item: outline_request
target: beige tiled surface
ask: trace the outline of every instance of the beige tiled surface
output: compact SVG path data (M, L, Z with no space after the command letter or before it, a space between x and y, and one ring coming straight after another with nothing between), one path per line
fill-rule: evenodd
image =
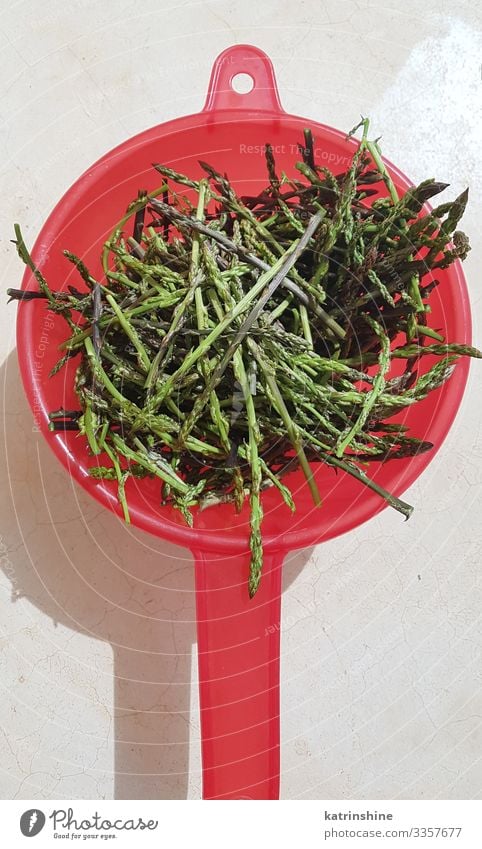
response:
M20 221L30 242L53 204L88 164L116 143L152 124L202 108L212 60L228 44L248 42L265 49L274 61L283 105L289 111L348 130L362 113L371 115L387 156L414 179L431 176L451 182L454 192L469 183L472 195L465 223L474 247L466 266L479 344L482 187L480 136L482 132L482 40L478 2L349 2L189 2L85 0L4 3L0 20L0 227L3 289L20 282L21 270L9 240L13 221ZM189 553L121 525L72 484L36 433L19 382L14 339L14 308L1 308L5 447L2 457L0 575L1 635L0 794L5 798L197 798L200 786L199 735L193 642L192 564ZM408 525L388 511L348 536L289 557L285 570L282 712L282 797L287 798L478 798L482 797L481 603L481 508L482 450L480 419L482 369L475 364L461 410L447 442L408 496L417 509Z

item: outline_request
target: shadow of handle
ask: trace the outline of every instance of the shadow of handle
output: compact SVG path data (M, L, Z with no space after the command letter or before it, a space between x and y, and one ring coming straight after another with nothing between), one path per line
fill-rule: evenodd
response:
M281 567L284 553L265 554L261 585L253 600L248 597L249 552L232 556L209 552L194 551L202 750L203 799L279 799L279 745L279 667L281 592Z

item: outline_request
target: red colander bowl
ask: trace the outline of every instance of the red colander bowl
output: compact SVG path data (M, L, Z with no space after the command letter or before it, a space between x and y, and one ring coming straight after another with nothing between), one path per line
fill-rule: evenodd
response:
M276 799L279 793L279 644L281 565L287 551L316 544L357 527L386 506L380 497L350 477L316 465L315 476L324 504L316 509L301 472L294 472L287 481L295 497L296 511L293 515L274 490L263 493L263 539L265 559L261 588L251 602L247 594L249 518L248 504L238 516L231 505L216 506L195 514L195 528L189 528L176 510L159 506L159 491L155 481L129 479L126 490L132 522L146 531L190 548L195 560L204 798ZM357 144L335 129L288 114L281 108L271 62L261 50L244 44L226 49L214 63L205 107L200 113L155 126L114 148L85 172L63 196L43 226L32 255L53 289L79 282L76 272L61 253L66 247L81 257L95 275L101 275L100 252L106 238L140 188L152 191L160 184L152 163L161 162L196 179L204 175L197 160L209 161L217 170L227 173L239 194L254 194L266 184L264 145L271 142L280 169L292 174L306 125L314 131L316 161L336 172L345 170ZM65 322L47 311L40 301L19 304L17 331L18 353L25 390L39 426L55 454L70 473L95 499L120 516L115 482L94 480L87 472L93 462L85 440L72 433L50 433L48 412L59 407L75 408L74 378L75 358L53 379L47 375L59 357L58 344L66 338ZM453 421L465 387L469 363L460 360L450 380L403 415L413 435L440 446ZM431 326L441 328L447 340L470 344L470 314L467 290L459 262L439 274L440 284L431 295ZM412 458L369 466L370 477L398 496L423 472L435 451ZM231 87L234 76L247 73L254 83L250 93L239 94ZM386 163L397 189L403 193L412 184L396 167ZM28 269L22 282L25 289L38 288Z

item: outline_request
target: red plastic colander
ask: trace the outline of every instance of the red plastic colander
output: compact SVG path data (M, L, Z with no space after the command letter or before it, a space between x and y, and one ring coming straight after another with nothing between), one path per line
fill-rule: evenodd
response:
M349 476L317 464L315 475L324 504L316 509L301 472L294 472L287 481L295 496L296 512L292 514L274 489L263 492L265 569L258 594L250 601L247 593L249 514L247 503L238 516L231 505L216 506L195 514L195 527L190 529L176 510L159 506L159 491L155 481L129 479L126 490L132 522L140 528L191 549L195 562L203 772L203 796L207 799L277 799L279 794L279 632L281 597L281 566L287 551L315 544L355 528L385 507L383 499ZM281 107L271 62L261 50L246 44L226 49L214 63L206 104L202 112L156 126L119 145L88 169L66 193L46 221L33 250L33 257L52 287L60 289L70 283L80 284L76 272L61 253L66 248L78 254L95 274L101 275L100 258L101 246L139 189L155 190L160 180L151 163L159 161L195 178L204 175L197 161L203 159L229 175L238 192L254 194L266 184L264 144L272 143L279 168L292 174L304 128L310 126L314 132L316 160L337 172L345 170L357 144L334 129L285 113ZM47 374L58 358L58 345L67 335L64 321L48 312L40 301L19 304L17 332L20 367L27 396L48 443L72 476L98 501L120 516L115 482L94 480L87 473L92 463L86 440L71 433L48 432L48 412L58 407L75 408L74 380L75 358L53 379ZM467 380L468 362L464 358L445 385L403 414L412 434L440 446L454 419ZM440 284L431 295L431 326L442 329L448 341L470 343L470 316L468 294L459 262L439 274ZM419 476L434 455L433 451L414 458L369 466L369 476L398 496ZM254 85L249 93L238 94L231 86L234 76L248 73ZM397 168L386 163L397 189L403 192L412 184ZM29 270L22 281L25 290L38 287Z

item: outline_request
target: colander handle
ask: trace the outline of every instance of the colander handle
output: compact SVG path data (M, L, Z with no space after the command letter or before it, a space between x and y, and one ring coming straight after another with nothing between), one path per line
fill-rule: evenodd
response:
M219 55L213 65L204 111L231 110L249 110L278 113L283 112L280 102L273 66L268 56L260 49L250 45L238 45L227 48ZM232 84L235 77L240 74L248 75L252 79L253 87L248 93L239 93L234 89Z
M199 681L204 799L279 799L279 667L282 553L265 554L261 586L251 601L248 596L247 583L250 559L248 554L228 555L194 552L195 560Z

